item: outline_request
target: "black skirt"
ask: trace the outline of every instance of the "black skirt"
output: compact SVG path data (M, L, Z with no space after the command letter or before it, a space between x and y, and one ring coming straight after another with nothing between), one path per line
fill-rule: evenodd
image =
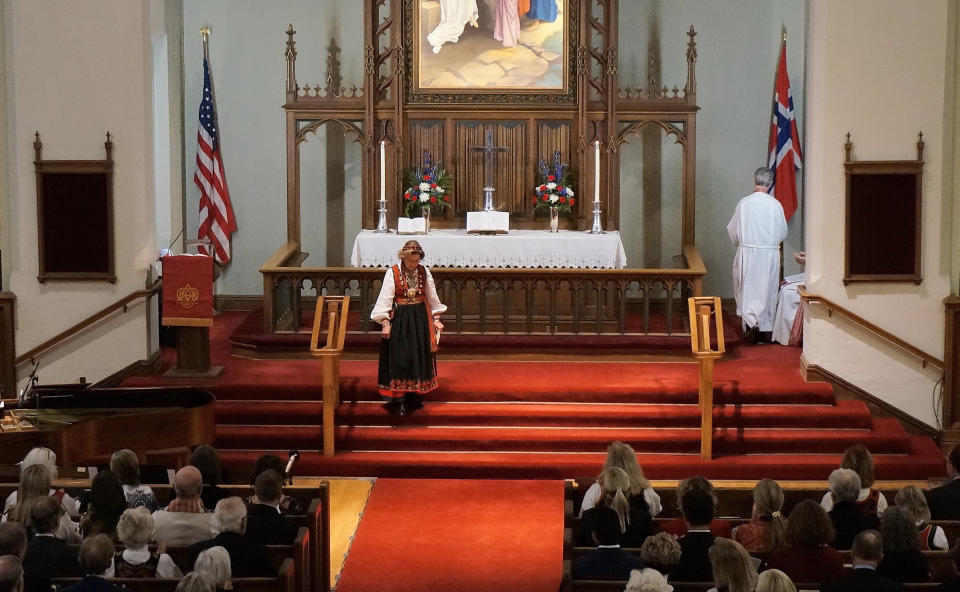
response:
M388 397L398 397L408 392L424 394L437 388L435 356L431 349L429 318L425 303L421 302L416 304L396 305L391 323L391 337L382 341L380 351L378 378L378 389L381 395Z

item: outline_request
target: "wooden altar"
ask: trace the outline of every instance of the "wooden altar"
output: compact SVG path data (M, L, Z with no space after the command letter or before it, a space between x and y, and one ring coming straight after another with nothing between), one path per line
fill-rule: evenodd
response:
M642 292L645 306L678 305L674 300L698 294L705 270L694 245L696 125L696 32L690 27L686 53L687 73L682 87L624 88L618 83L618 0L557 0L562 45L548 55L558 67L550 85L503 89L481 86L435 88L421 79L421 66L433 58L425 41L432 3L426 0L364 0L364 62L362 86L343 87L335 54L330 53L325 84L301 84L296 75L297 51L293 24L287 29L285 98L287 169L287 223L285 244L264 266L264 326L269 332L297 326L297 321L283 318L301 307L293 300L349 287L317 281L325 268L300 268L306 254L301 251L300 146L323 125L336 125L362 146L362 227L374 229L381 190L386 197L387 220L391 225L402 211L403 171L420 161L424 150L443 162L454 178L451 208L432 215L434 228L464 228L466 212L482 208L483 158L471 148L482 145L485 133L492 130L495 144L506 147L508 156L499 156L495 170L496 208L510 213L510 228L541 229L547 225L543 211L535 214L530 198L535 183L537 162L560 150L561 158L579 175L578 199L570 218L561 220L562 229L590 229L593 217L594 141L600 145L599 195L604 229L620 228L620 146L649 126L656 126L682 146L681 269L630 269L631 286L616 291L622 299ZM473 315L486 290L480 285L461 305L461 314ZM597 309L598 297L572 299ZM547 296L530 296L529 306L539 306ZM587 317L586 310L570 311L571 318ZM384 173L381 177L381 146L385 147ZM626 310L626 303L613 303L612 309ZM541 272L531 268L526 274L534 276ZM684 281L675 282L679 270Z

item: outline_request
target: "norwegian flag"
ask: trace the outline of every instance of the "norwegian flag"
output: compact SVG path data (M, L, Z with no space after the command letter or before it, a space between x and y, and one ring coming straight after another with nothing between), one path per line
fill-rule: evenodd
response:
M786 219L790 219L798 207L798 199L796 183L796 171L802 167L802 154L786 63L786 44L785 39L781 46L774 89L772 117L769 139L769 155L768 166L773 171L774 184L770 191L782 205Z
M218 138L211 80L207 58L204 57L203 65L204 71L203 95L199 110L199 124L197 140L196 165L194 180L201 193L199 204L199 222L198 239L208 238L211 242L216 261L222 264L230 261L230 235L237 227L226 182ZM205 254L209 254L202 245L198 250Z

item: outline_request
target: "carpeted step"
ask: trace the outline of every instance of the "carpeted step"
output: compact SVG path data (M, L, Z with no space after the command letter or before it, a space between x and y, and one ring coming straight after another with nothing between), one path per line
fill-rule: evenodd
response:
M469 452L338 452L335 456L327 457L318 452L301 451L297 474L328 476L347 476L481 478L553 479L596 476L602 468L605 458L604 453L491 453ZM768 477L780 480L825 480L830 472L839 466L842 454L763 454L716 456L710 461L701 460L698 454L672 454L650 455L642 454L637 457L649 479L680 479L694 475L702 475L710 479L736 479ZM923 480L943 474L942 454L934 458L903 454L895 455L878 454L874 456L877 479ZM279 449L237 450L221 450L220 457L225 467L244 474L260 455L270 453L285 457L287 451Z
M463 425L641 427L699 427L700 411L697 405L618 404L510 403L428 403L422 410L404 419L404 425L422 426L429 425L459 426ZM714 410L714 422L717 427L844 428L853 429L869 429L872 424L868 408L861 401L845 400L833 405L773 405L719 406ZM217 424L269 424L316 425L322 423L322 407L319 402L263 400L257 401L219 401L216 405ZM378 401L345 403L338 410L337 425L393 425L395 419L386 413Z
M476 427L406 426L399 417L396 427L378 426L338 426L336 439L338 450L369 450L508 451L603 452L611 441L624 441L640 453L691 453L700 450L700 430L696 428L676 428ZM714 431L714 449L717 454L778 453L797 452L840 453L855 443L864 443L873 453L904 453L910 450L903 429L871 430L833 430L755 429L721 428ZM265 447L296 448L319 447L322 437L322 426L277 426L272 430L265 430L260 425L240 426L216 426L216 448Z

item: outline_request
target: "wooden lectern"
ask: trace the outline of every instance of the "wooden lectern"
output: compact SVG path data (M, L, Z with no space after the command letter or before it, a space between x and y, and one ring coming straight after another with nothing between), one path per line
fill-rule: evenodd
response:
M177 255L163 257L163 326L178 326L177 345L177 365L164 374L164 378L211 378L220 376L223 366L210 366L209 328L213 323L213 284L214 258L206 255Z
M335 452L335 414L340 402L339 383L339 365L344 345L350 296L320 296L317 301L310 347L311 354L322 359L323 419L323 452L325 456L333 456ZM325 344L320 345L320 336L324 331L324 319L327 319Z
M713 413L713 369L714 361L723 356L725 350L720 297L692 297L688 299L692 351L694 358L699 359L699 401L701 413L701 459L708 460L712 459ZM717 349L711 349L711 316L714 320Z

